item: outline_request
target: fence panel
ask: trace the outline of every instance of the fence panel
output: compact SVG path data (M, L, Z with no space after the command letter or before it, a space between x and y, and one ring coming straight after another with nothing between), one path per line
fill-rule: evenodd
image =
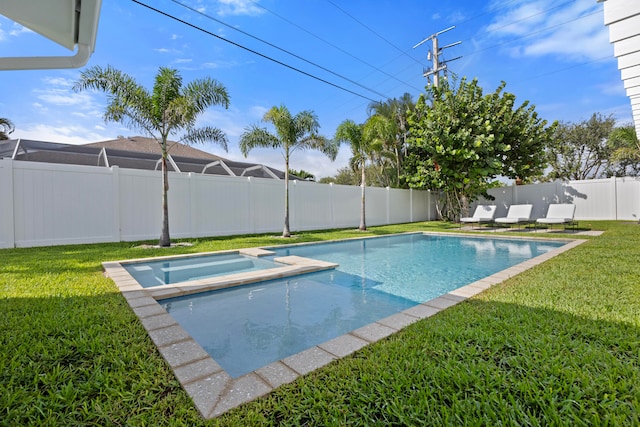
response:
M292 230L309 230L333 228L332 197L332 192L333 186L303 181L294 181L290 185L292 207L291 214L290 223Z
M616 194L617 206L616 219L629 220L640 221L640 178L625 177L625 178L617 178L617 190Z
M112 170L87 166L76 166L71 168L66 165L19 162L13 162L13 188L14 230L15 246L22 247L41 246L59 244L72 244L113 241L114 221L112 208L115 196L112 184Z
M566 203L572 203L576 205L575 219L582 220L616 219L616 178L610 179L598 179L586 181L570 181L563 184Z
M13 162L9 159L0 159L0 248L11 248L15 246L14 229L14 206Z
M410 222L412 217L411 207L412 201L412 192L400 189L389 188L387 189L388 195L388 205L389 209L388 220L390 224Z
M372 187L367 187L365 191L366 226L384 225L388 223L388 204L387 200L388 196L388 192L386 188Z
M120 240L127 241L134 241L159 238L161 228L162 210L162 181L161 174L157 172L128 169L120 169L119 184L120 222ZM174 206L169 204L170 234L172 229L171 217ZM169 193L172 193L171 182Z
M218 235L247 234L252 232L253 226L251 219L252 212L249 195L251 181L247 178L224 177L190 174L191 186L192 235L198 237Z
M251 233L259 233L274 232L282 230L284 225L284 182L279 180L252 178L250 195L251 205L251 212L253 225Z
M338 185L332 185L333 189L333 228L340 228L355 227L359 226L361 206L361 187Z

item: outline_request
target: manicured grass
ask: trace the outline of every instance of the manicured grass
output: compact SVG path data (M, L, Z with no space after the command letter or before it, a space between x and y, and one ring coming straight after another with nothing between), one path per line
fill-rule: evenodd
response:
M390 337L213 420L203 421L113 283L102 275L101 261L287 243L291 241L269 236L200 239L194 246L165 249L140 249L129 243L0 250L0 425L362 425L640 425L640 225L611 222L595 222L580 225L607 230L605 234L497 286L472 299L415 324ZM371 228L369 235L404 231L457 229L443 223L423 223ZM364 234L351 230L298 233L294 241L314 241L359 236Z

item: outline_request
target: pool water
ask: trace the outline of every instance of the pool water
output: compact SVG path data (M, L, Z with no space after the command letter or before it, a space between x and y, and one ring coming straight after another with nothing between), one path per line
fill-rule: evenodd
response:
M136 279L141 286L145 288L177 283L205 278L278 267L284 265L269 259L246 256L238 253L229 253L225 254L216 254L201 256L185 257L123 264L124 268Z
M161 304L201 346L233 377L238 377L273 362L284 358L441 295L563 245L564 243L517 240L410 234L316 244L271 248L278 256L295 255L338 263L338 269L165 300Z
M412 234L366 239L360 239L317 244L270 248L278 256L294 255L322 260L339 264L339 271L368 278L374 289L409 299L419 303L435 298L448 292L561 246L563 243L501 239Z
M202 347L234 378L276 361L413 306L415 302L374 290L359 277L335 270L326 272L301 275L286 279L210 292L193 297L182 297L161 302L165 308Z

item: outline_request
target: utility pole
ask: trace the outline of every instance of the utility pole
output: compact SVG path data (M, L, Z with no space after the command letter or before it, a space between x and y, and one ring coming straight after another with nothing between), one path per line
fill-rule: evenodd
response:
M460 59L462 56L457 57L450 60L440 60L440 55L444 49L455 46L461 43L460 41L447 45L441 48L438 45L438 36L443 33L456 28L452 26L444 30L438 32L426 38L419 43L412 47L415 48L430 40L432 41L432 50L429 51L427 55L427 60L432 60L432 68L428 69L423 69L423 75L429 79L429 76L433 75L433 80L435 88L439 86L439 75L440 71L446 71L448 62Z

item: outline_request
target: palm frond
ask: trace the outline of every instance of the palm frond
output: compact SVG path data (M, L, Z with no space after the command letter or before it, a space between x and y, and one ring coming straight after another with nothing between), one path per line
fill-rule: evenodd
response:
M217 128L208 126L190 130L186 135L181 138L180 140L190 144L212 142L218 144L226 151L228 151L228 140L226 134L221 130Z
M246 128L240 138L239 147L245 158L252 149L261 147L266 148L277 148L282 146L282 143L277 136L272 134L266 129L255 125L253 125Z
M192 81L186 85L183 91L183 96L190 100L194 109L199 113L211 106L218 105L223 106L226 110L229 106L230 100L228 92L224 85L211 78L205 78Z

